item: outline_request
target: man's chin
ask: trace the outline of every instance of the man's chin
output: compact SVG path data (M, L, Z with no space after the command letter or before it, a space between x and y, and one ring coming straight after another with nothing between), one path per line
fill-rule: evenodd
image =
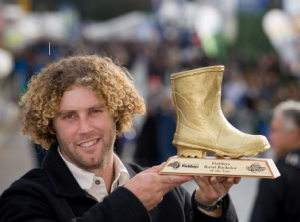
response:
M87 171L92 170L98 169L102 167L103 164L101 163L94 164L88 163L82 163L78 164L80 168L81 168Z

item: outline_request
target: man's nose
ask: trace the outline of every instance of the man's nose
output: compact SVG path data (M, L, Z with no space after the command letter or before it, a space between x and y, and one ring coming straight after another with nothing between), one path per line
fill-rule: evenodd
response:
M90 132L93 131L93 128L91 123L87 117L80 117L79 126L78 133L81 134L85 134Z

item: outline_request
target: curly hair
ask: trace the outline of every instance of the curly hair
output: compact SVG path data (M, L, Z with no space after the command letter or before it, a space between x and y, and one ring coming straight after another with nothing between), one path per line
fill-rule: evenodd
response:
M50 133L50 129L54 129L53 120L57 112L64 92L73 86L79 84L92 90L98 98L104 98L107 102L107 106L109 111L114 117L119 119L116 123L116 132L118 137L124 132L129 131L132 125L132 120L135 114L145 114L145 105L144 100L139 94L134 84L133 78L125 68L117 65L110 59L106 57L101 57L97 55L78 55L61 59L58 61L48 65L37 75L32 77L28 84L28 91L21 97L20 104L23 110L22 135L29 134L29 138L46 150L53 144L58 144L56 136Z

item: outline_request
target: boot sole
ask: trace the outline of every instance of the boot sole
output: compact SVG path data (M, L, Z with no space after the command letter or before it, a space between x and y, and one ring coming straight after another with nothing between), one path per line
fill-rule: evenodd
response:
M233 159L237 159L242 157L244 156L248 157L256 155L260 152L263 152L269 148L269 146L267 146L261 151L250 151L241 155L233 155L219 150L207 148L208 147L203 147L198 145L190 144L184 142L178 141L173 140L172 144L177 147L177 156L180 157L188 157L201 158L205 158L206 156L206 152L214 153L219 156L222 157L229 157Z

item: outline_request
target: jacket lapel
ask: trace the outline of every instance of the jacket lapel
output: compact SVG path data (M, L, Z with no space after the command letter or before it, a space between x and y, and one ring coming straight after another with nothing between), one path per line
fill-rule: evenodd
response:
M50 179L54 187L56 194L59 195L67 197L86 196L86 195L85 191L81 189L81 188L74 177L65 163L60 156L57 150L57 146L51 146L47 153L47 154L42 164L42 166L46 172Z
M57 150L57 145L50 147L42 164L42 166L46 172L52 183L54 187L55 191L57 195L68 197L87 196L87 194L79 185L69 169L65 163L60 156ZM131 165L127 163L122 161L124 165L128 171L130 178L134 177L137 173L144 170L138 166L135 166L140 169L134 170Z

